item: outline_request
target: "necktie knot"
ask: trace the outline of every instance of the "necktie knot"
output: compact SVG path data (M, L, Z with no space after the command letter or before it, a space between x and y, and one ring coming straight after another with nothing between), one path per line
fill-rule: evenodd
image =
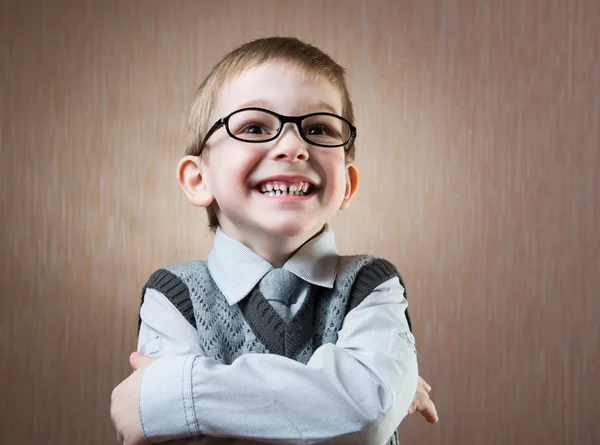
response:
M285 269L277 268L268 272L262 279L259 284L259 290L265 298L283 319L287 322L290 317L290 312L289 305L293 302L301 284L301 279Z

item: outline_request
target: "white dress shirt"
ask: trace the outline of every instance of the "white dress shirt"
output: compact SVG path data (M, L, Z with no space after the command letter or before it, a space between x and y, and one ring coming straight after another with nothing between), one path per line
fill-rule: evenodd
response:
M346 316L335 344L324 344L315 351L306 365L276 354L244 354L228 366L204 355L199 339L200 332L193 328L165 296L155 289L147 289L140 313L142 319L137 350L156 359L144 370L139 395L139 411L145 438L152 443L179 438L188 438L177 443L242 445L258 442L278 444L309 444L313 443L379 445L385 444L406 414L416 391L418 374L416 352L405 316L407 305L398 277L394 277L380 285ZM247 295L273 266L244 245L232 239L218 228L207 264L212 277L230 305L236 304ZM327 226L322 233L302 246L283 266L307 284L291 308L292 314L298 310L310 284L332 288L335 281L339 257L332 230Z

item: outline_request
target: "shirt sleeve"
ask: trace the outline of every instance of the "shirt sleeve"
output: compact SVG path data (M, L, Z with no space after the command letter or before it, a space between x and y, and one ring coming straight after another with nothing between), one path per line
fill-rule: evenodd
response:
M168 337L154 361L145 369L140 388L140 416L145 437L151 443L196 435L238 438L276 444L310 444L314 443L380 445L389 439L406 414L416 392L418 373L415 344L405 317L407 302L398 278L394 277L379 286L346 316L336 344L326 344L317 349L306 365L275 354L245 354L229 365L224 365L193 350L191 334L176 342L177 334L170 332L168 327L157 327L160 317L141 311L143 323L146 315L150 321L147 332L160 332ZM172 345L181 355L174 356L166 345Z
M145 293L144 301L140 309L141 324L138 336L138 351L145 355L155 358L166 355L203 355L198 332L183 316L175 306L158 290L148 288Z

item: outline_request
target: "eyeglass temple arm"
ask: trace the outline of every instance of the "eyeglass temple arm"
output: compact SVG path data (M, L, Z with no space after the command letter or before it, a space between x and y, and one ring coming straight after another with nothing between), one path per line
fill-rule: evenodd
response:
M201 152L206 144L206 143L212 134L213 134L219 129L223 126L225 125L226 119L227 118L221 118L213 125L206 135L201 144L200 147L199 151Z

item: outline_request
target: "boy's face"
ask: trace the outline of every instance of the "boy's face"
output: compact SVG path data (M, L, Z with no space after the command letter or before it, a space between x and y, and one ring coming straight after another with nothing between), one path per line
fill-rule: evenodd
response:
M251 237L297 239L299 245L319 232L341 207L346 207L355 188L351 182L357 179L355 167L345 163L344 147L327 148L314 146L301 139L294 124L287 122L277 140L261 143L248 143L232 139L223 127L212 135L201 159L203 184L214 200L213 204L221 227L227 234L243 242ZM341 97L338 91L326 81L312 80L298 68L282 64L272 63L247 70L221 88L211 118L211 123L241 108L260 107L285 115L295 116L316 112L328 112L341 115ZM307 195L287 195L271 196L262 192L265 188L295 185L299 188L310 183Z

